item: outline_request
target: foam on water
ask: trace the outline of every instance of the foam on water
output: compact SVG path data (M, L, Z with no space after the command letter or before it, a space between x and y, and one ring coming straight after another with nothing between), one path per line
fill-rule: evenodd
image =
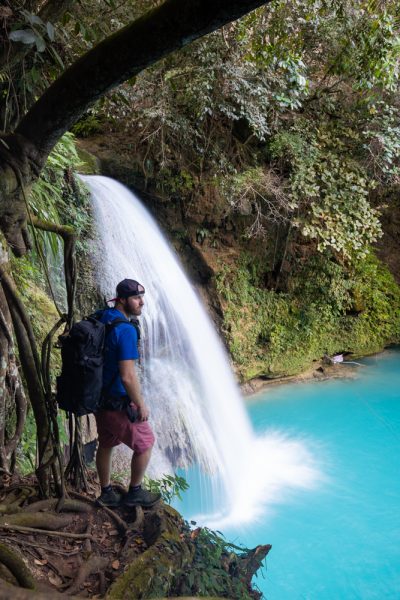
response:
M153 219L134 194L113 179L97 176L82 176L92 195L95 222L98 232L94 253L98 285L102 293L109 298L113 297L116 283L125 278L137 279L146 287L145 306L141 319L143 336L141 353L143 394L150 408L157 441L151 476L158 476L167 471L198 465L211 489L201 489L208 522L238 522L254 518L269 505L281 500L285 489L313 487L320 478L320 472L305 442L292 440L278 432L270 432L259 439L254 435L226 354L213 325L181 267L177 258Z

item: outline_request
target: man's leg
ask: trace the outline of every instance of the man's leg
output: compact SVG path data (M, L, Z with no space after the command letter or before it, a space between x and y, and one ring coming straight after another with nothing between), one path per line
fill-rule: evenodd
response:
M111 446L110 448L104 447L99 444L96 456L96 465L99 477L101 487L104 488L110 485L111 464L112 458L112 453L113 449Z
M151 457L153 444L155 440L154 435L147 421L143 422L130 423L128 428L124 431L125 435L120 438L123 443L133 449L134 453L131 463L131 479L128 492L124 498L124 504L129 507L139 505L145 507L149 507L155 504L161 498L160 494L151 492L141 487L144 476Z
M142 488L141 486L144 476L146 470L150 460L152 451L152 446L140 453L134 453L131 464L131 480L128 492L124 499L125 506L133 506L140 505L146 507L152 506L160 499L161 495L158 493L154 493Z
M133 487L141 485L146 470L150 460L152 451L152 446L142 453L138 454L134 453L132 457L131 466L131 478L130 485Z

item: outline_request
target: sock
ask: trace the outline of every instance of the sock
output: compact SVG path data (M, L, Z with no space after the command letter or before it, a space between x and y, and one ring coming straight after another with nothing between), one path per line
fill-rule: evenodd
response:
M141 484L134 486L130 485L129 487L129 491L135 492L136 491L140 490L141 488Z
M106 493L112 491L112 485L110 484L106 486L101 488L102 493Z

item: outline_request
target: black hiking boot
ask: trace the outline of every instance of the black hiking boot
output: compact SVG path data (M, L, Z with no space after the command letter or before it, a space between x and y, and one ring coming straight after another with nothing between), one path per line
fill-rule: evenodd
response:
M142 488L137 489L139 490L134 490L130 489L124 497L123 504L127 507L141 506L147 508L145 507L150 507L160 500L162 494L154 493Z
M122 495L118 493L112 489L106 491L102 491L101 495L96 499L98 503L110 508L119 506L121 503Z

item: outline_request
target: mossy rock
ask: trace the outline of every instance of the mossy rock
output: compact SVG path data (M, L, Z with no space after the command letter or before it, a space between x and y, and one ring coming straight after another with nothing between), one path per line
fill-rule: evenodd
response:
M79 172L85 175L101 175L101 169L100 160L96 156L85 149L81 146L78 141L76 147L77 153L82 163L81 167L79 168Z
M245 256L235 264L222 266L216 277L216 286L223 312L223 326L238 376L242 382L258 377L267 376L271 378L296 375L311 368L314 361L319 360L326 354L331 355L347 352L360 356L373 354L383 350L385 346L400 341L400 288L385 266L371 252L369 256L355 265L346 268L323 256L311 256L306 265L300 265L293 271L290 288L284 293L266 288L264 284L266 278L251 256Z

